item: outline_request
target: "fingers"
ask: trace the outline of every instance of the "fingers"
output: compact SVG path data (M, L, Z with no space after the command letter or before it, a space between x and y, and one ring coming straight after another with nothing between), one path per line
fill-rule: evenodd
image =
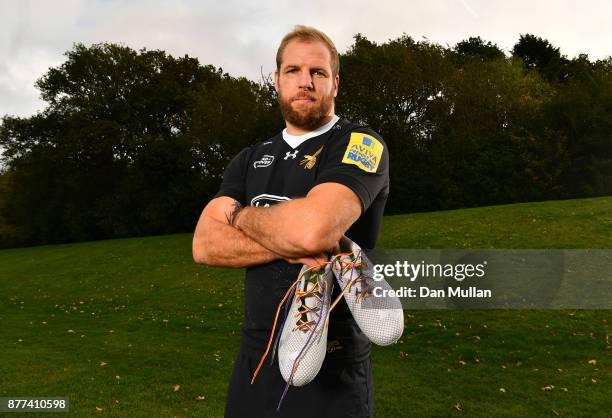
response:
M291 264L301 264L306 265L309 267L315 267L319 265L318 261L315 258L311 257L303 257L299 258L285 258L285 260Z
M324 264L326 260L326 258L323 254L319 254L310 257L306 257L302 259L306 265L313 268L313 271L318 271Z
M285 258L286 261L292 264L303 264L309 267L313 268L313 271L318 271L322 267L323 267L328 260L328 258L325 254L321 253L319 254L313 255L305 257L295 258Z
M305 264L312 268L313 271L317 271L320 269L321 265L319 261L317 259L313 258L307 258L306 261L307 261Z
M327 255L323 253L319 253L319 254L313 256L314 259L320 264L321 264L325 263L328 259Z

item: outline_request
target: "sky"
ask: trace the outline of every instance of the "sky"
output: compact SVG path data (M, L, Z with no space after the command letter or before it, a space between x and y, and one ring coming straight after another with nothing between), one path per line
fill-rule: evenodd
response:
M244 76L256 81L273 71L275 52L281 38L297 24L314 26L326 32L334 41L340 53L352 46L354 34L360 33L372 41L381 43L406 34L417 40L425 39L449 47L473 35L496 44L508 53L522 33L530 33L545 38L570 58L584 52L593 60L612 56L612 3L608 0L506 0L366 0L256 1L130 0L0 0L0 115L29 116L46 107L33 83L50 68L60 66L74 43L93 44L103 42L121 43L134 49L161 49L174 56L187 55L198 58L202 65L211 64L234 76Z

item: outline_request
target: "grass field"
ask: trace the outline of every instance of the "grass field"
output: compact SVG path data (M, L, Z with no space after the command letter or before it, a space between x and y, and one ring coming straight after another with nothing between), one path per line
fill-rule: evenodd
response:
M195 416L222 417L226 388L239 340L243 298L243 271L197 266L191 260L191 234L91 242L0 251L0 396L69 396L71 416ZM612 412L612 348L611 311L407 311L406 330L399 344L373 350L376 417L421 417L444 416L486 417L610 416ZM602 198L534 203L386 217L379 247L394 248L612 248L612 196Z

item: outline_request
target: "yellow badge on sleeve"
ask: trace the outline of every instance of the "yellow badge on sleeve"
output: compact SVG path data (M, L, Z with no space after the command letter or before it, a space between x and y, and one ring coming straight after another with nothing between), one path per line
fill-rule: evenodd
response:
M354 164L364 171L372 173L376 172L383 152L384 147L381 142L374 137L365 133L352 132L350 138L349 143L341 163Z

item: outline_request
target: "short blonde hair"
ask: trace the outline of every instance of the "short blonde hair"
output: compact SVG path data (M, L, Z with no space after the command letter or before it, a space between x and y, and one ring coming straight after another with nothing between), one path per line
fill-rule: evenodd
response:
M288 43L293 40L296 40L304 42L320 42L324 43L330 52L331 62L330 62L333 75L334 76L338 75L339 71L339 56L336 47L329 37L324 33L315 28L301 25L296 25L294 30L285 35L281 42L276 55L276 64L279 71L282 63L282 55Z

